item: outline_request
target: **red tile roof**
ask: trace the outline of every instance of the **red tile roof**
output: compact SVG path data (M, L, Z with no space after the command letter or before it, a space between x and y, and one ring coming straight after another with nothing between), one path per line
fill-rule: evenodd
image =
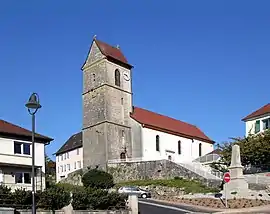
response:
M30 137L31 139L32 133L32 132L26 129L8 122L3 120L0 120L0 134L6 134L10 135L26 137ZM41 140L45 142L49 142L53 140L54 139L36 133L35 136L36 138Z
M192 139L195 139L210 143L215 143L211 139L206 136L199 128L195 126L175 119L162 115L143 109L142 108L134 107L133 111L131 114L131 118L132 118L143 125L143 127L149 128L160 131L165 132L176 135Z
M253 112L241 120L244 121L245 121L252 118L264 115L265 114L270 113L270 103L269 103L264 106Z
M102 53L104 55L109 58L111 58L124 64L131 68L133 67L130 65L125 57L119 48L115 47L112 46L106 43L96 39L94 39L98 47Z

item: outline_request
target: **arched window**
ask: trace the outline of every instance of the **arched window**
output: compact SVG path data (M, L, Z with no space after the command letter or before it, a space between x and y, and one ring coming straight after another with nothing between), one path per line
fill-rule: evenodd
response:
M178 154L181 154L181 141L179 139L178 144Z
M116 69L115 72L115 85L120 87L120 73L118 69Z
M159 143L160 143L159 135L156 135L156 151L160 151L160 147Z
M123 162L126 158L126 155L123 151L120 155L120 158Z
M199 143L199 156L202 156L202 145L203 144Z

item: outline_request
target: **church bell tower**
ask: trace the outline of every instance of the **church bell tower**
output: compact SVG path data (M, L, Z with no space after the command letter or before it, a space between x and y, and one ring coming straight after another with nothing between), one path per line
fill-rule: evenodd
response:
M131 72L132 66L130 65L118 46L114 47L94 38L91 45L87 58L82 68L83 74L83 91L82 95L83 103L83 163L84 167L92 167L106 168L108 160L132 157L132 143L130 117L130 112L132 112L132 103Z

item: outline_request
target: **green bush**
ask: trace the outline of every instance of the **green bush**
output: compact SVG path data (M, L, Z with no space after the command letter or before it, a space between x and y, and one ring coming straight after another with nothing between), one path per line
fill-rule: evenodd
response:
M14 204L16 208L24 209L28 209L31 208L32 200L32 193L31 191L27 191L24 189L16 189L12 194L13 204ZM36 193L36 198L37 200L38 193Z
M12 195L11 190L12 189L5 186L1 185L0 186L0 205L3 206L13 205Z
M55 185L51 187L40 193L38 203L38 208L48 209L51 210L55 210L60 209L69 204L71 199L70 196L70 192L64 189L64 187L63 187Z
M104 210L111 209L113 208L118 209L125 206L125 201L127 198L127 196L116 193L108 193L107 191L100 189L87 188L82 190L78 190L73 193L73 198L72 205L75 210L83 210L87 209L96 210Z
M114 186L113 177L112 175L106 172L96 169L92 169L85 173L82 177L82 182L85 187L88 188L106 189L108 189Z

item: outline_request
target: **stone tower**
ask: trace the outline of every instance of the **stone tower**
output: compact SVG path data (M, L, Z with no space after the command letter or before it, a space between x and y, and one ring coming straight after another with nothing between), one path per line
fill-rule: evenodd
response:
M132 149L132 143L130 115L132 108L131 70L132 66L127 61L118 46L113 47L94 38L86 60L82 68L83 74L83 95L82 93L83 103L83 163L84 167L89 167L93 168L98 166L102 169L106 169L108 160L131 157Z

